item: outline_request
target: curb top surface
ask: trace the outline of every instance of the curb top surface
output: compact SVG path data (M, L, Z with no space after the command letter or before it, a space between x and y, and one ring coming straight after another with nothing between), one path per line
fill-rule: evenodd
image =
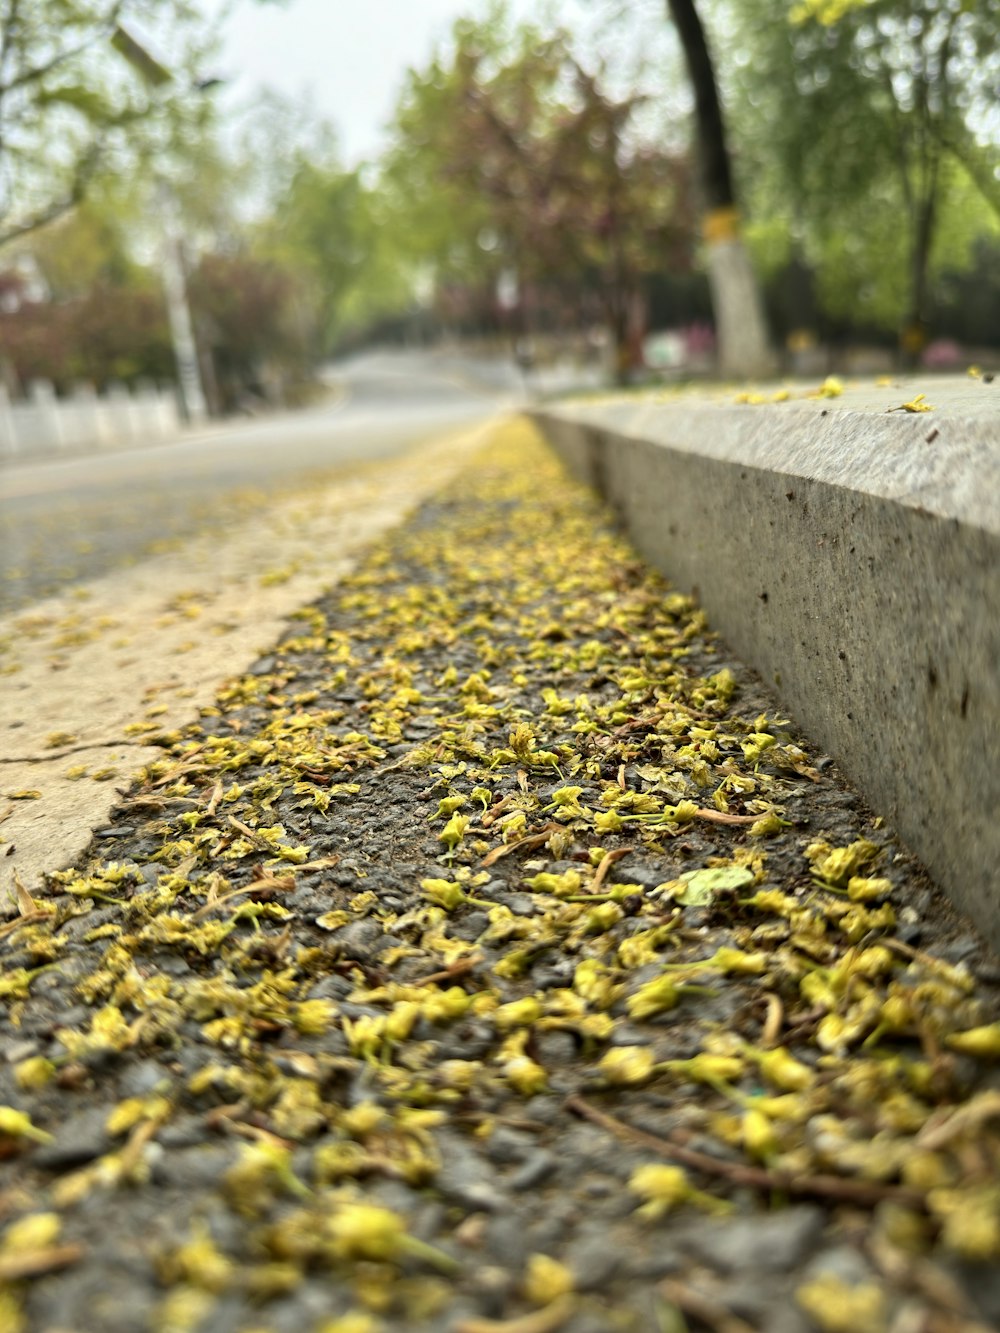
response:
M918 403L917 380L880 390L848 385L835 397L801 397L773 403L771 389L761 393L762 402L737 402L740 393L719 391L711 397L696 391L659 396L578 400L544 405L535 415L571 421L702 456L839 485L1000 533L1000 384L962 381L936 386L923 381L926 397L936 405L929 411L888 410L906 401Z

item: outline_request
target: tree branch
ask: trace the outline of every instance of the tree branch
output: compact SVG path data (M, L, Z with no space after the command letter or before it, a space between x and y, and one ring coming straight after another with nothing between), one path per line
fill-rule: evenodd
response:
M25 220L0 231L0 247L46 226L77 206L83 198L87 185L97 169L102 155L103 145L99 143L91 146L77 164L71 186L68 192Z
M987 205L1000 217L1000 189L989 163L980 159L975 147L968 143L962 144L945 132L939 132L939 141L942 151L949 153L967 172L970 179Z
M567 1109L621 1139L703 1173L724 1179L737 1186L744 1186L770 1193L783 1193L829 1199L872 1207L884 1201L891 1201L915 1210L926 1209L926 1197L917 1190L902 1186L825 1174L789 1173L722 1159L638 1129L598 1109L577 1094L571 1094L564 1103Z
M12 47L13 38L16 32L19 20L19 13L21 0L9 0L9 7L0 38L0 85L2 85L3 76L8 57Z
M129 0L114 0L111 9L95 34L76 46L56 53L52 58L42 64L23 71L8 82L0 84L0 98L18 89L43 80L54 71L89 50L113 30Z

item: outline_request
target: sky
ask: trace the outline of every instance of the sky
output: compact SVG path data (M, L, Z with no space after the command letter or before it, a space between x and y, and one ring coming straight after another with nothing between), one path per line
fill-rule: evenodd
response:
M309 95L315 107L335 124L345 163L352 165L379 152L384 126L390 117L408 67L425 65L458 16L485 11L485 0L346 0L284 0L283 4L263 5L241 0L224 24L220 71L227 78L226 101L245 103L262 84L290 96ZM577 30L593 26L608 9L608 0L550 0L549 9ZM537 0L510 0L510 9L517 18L537 17L546 10Z

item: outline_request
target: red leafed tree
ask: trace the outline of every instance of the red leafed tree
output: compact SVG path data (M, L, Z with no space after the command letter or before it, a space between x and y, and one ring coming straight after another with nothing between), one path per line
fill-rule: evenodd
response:
M411 191L415 185L414 162L427 178L429 190L446 183L450 199L480 235L488 232L496 264L517 274L520 290L555 305L572 292L579 309L581 293L596 300L614 339L618 374L625 379L636 360L644 278L655 272L689 265L693 242L693 202L688 164L640 136L636 122L642 96L615 97L605 90L600 74L582 67L564 33L546 37L526 28L505 43L488 25L461 23L455 29L455 53L448 69L438 62L425 78L413 77L400 120ZM444 219L445 251L454 253L455 240Z
M307 357L308 329L304 328L295 278L283 266L243 255L206 254L189 279L190 297L203 357L211 357L210 377L219 400L216 407L226 411L238 407L247 393L281 395L284 385L301 371Z
M111 381L166 380L173 375L173 357L160 295L155 289L133 289L102 282L79 296L61 300L29 299L14 273L3 274L3 310L0 314L0 359L5 365L8 377L24 387L33 379L48 379L64 392L81 381L102 387Z
M491 82L479 80L474 60L467 63L463 88L465 151L457 155L452 170L475 178L493 203L499 224L516 258L516 265L526 277L555 284L580 281L597 293L613 339L618 377L625 380L638 360L643 278L659 269L689 265L693 222L688 164L636 139L631 130L640 96L617 100L602 91L598 77L582 67L560 43L553 43L548 71L549 88L530 65L503 71ZM550 103L546 95L561 83L569 91L564 104Z

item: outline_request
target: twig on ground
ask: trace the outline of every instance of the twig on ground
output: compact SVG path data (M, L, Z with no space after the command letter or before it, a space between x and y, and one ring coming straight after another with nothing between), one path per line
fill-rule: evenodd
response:
M0 1282L10 1282L37 1277L66 1267L78 1261L86 1252L85 1247L77 1242L58 1246L51 1246L34 1250L0 1256Z
M767 1012L761 1035L760 1044L762 1048L767 1049L773 1048L779 1040L784 1020L784 1011L782 1002L776 994L770 992L767 996Z
M927 1151L935 1151L943 1147L953 1139L971 1130L978 1132L986 1120L1000 1116L1000 1090L989 1089L974 1096L970 1102L956 1108L944 1108L932 1114L917 1135L916 1146Z
M828 1175L795 1175L723 1160L635 1128L593 1106L574 1093L564 1103L567 1109L600 1126L616 1136L690 1168L759 1190L842 1200L870 1207L887 1200L915 1209L925 1209L925 1196L918 1191L901 1186L854 1180Z
M254 879L249 883L231 890L223 894L211 898L191 915L189 919L192 923L198 922L208 916L218 908L236 898L247 894L275 892L286 892L295 887L294 877L290 876L266 876Z
M664 1279L657 1288L663 1296L685 1314L690 1314L711 1328L717 1333L756 1333L754 1326L734 1315L716 1300L675 1279Z
M474 1319L464 1320L455 1326L455 1333L556 1333L575 1311L577 1301L570 1295L564 1295L538 1311L510 1320Z
M485 812L482 818L481 823L484 829L488 828L494 823L501 813L503 813L509 808L513 798L511 795L507 795L497 802Z
M3 938L24 926L46 919L51 914L43 911L37 911L26 915L20 915L0 926L0 938Z
M145 809L159 812L171 806L183 806L196 807L200 803L195 798L185 797L170 797L140 796L117 803L112 813L118 815L135 810Z
M597 892L614 863L634 851L634 847L629 846L611 851L606 853L597 867L595 874L588 887L588 892L593 893Z
M207 747L204 742L195 746L190 750L186 752L183 760L165 773L161 775L151 784L155 787L162 787L191 772L202 768L204 764L191 762Z
M445 968L419 978L409 984L420 986L435 984L445 981L453 980L470 972L484 961L483 955L477 954L459 960Z
M539 832L514 842L496 847L480 862L480 867L485 868L493 864L498 860L515 851L522 850L527 851L534 850L546 843L553 832L564 828L560 824L553 822L548 824Z
M214 816L222 799L224 790L222 780L218 779L214 787L211 796L206 807L206 814L210 817Z
M269 850L270 847L257 831L251 828L246 824L233 816L227 816L226 821L228 825L257 846L264 844Z
M693 816L706 822L729 826L737 826L755 823L761 816L757 815L736 815L725 812L704 807L698 807Z

